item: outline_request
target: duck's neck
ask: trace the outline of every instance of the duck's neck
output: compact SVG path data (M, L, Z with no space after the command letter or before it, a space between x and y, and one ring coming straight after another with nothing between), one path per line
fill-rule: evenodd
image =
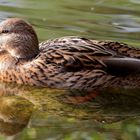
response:
M6 71L12 69L10 68L15 68L16 64L18 61L19 60L13 57L8 53L5 51L0 51L0 72Z

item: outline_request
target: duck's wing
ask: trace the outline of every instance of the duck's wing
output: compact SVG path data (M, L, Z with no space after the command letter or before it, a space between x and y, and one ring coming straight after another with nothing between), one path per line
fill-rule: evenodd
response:
M136 57L133 58L133 50L135 55L136 56L140 55L140 50L138 49L128 47L124 46L114 48L107 45L103 45L100 43L83 38L77 37L63 37L65 38L61 38L54 40L53 40L40 44L40 49L42 54L45 54L47 63L53 63L63 67L64 68L68 70L66 71L78 71L82 69L98 69L106 71L111 73L116 69L117 73L112 73L114 74L126 73L127 72L128 73L136 71L138 67L139 64L140 66L140 60ZM123 53L120 52L122 51ZM130 67L132 66L133 68Z
M77 71L84 68L87 69L92 69L94 68L99 69L103 69L106 67L101 58L108 56L108 57L113 55L114 54L103 47L96 44L94 44L89 40L84 38L76 37L64 37L62 38L57 39L53 40L50 40L46 42L41 43L40 45L40 49L41 53L46 55L46 58L47 62L54 63L63 67L70 71Z
M123 58L119 58L118 56L114 58L113 57L105 59L104 61L107 66L109 71L112 73L117 72L118 74L122 74L123 73L127 74L131 72L133 72L140 71L140 49L135 47L129 46L127 44L119 42L107 41L101 41L93 40L91 41L95 44L97 44L109 49L110 50L115 52L119 55L123 56Z
M131 46L127 46L129 45L124 43L112 41L102 41L92 40L93 43L99 45L100 45L111 50L116 52L117 54L122 55L127 57L136 58L140 59L140 48L133 47Z

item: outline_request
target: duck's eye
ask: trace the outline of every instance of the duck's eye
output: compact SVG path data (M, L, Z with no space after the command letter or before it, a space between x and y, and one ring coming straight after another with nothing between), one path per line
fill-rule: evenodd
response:
M8 30L2 30L1 34L2 33L8 33L10 31Z

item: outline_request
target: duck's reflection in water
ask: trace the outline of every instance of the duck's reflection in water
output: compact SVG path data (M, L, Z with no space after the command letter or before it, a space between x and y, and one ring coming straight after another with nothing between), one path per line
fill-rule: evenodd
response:
M20 86L2 83L0 85L0 133L7 135L13 135L23 130L23 128L27 126L30 119L30 127L36 128L42 126L46 127L48 126L56 127L66 127L68 126L72 128L80 125L85 122L93 126L96 126L96 123L111 123L120 121L126 119L140 116L140 102L139 89L104 89L96 90L91 92L76 90L63 90L55 89L37 88L24 86Z
M25 99L21 97L13 96L6 96L4 97L0 97L0 133L2 134L9 135L13 135L23 130L23 128L27 125L29 121L34 108L32 103Z

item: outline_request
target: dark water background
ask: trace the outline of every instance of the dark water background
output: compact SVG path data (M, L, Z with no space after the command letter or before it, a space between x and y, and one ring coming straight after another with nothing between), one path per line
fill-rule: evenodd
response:
M71 91L51 89L42 89L12 85L1 83L0 86L0 96L0 140L58 140L132 140L136 140L140 139L140 94L138 89L129 90L125 89L107 89L103 91L93 91L93 93L87 93L79 91ZM24 19L31 23L37 32L40 42L52 38L73 35L78 35L91 38L91 39L108 40L115 40L127 43L131 45L139 47L140 31L140 0L58 0L0 0L0 21L1 21L10 17L19 17Z

